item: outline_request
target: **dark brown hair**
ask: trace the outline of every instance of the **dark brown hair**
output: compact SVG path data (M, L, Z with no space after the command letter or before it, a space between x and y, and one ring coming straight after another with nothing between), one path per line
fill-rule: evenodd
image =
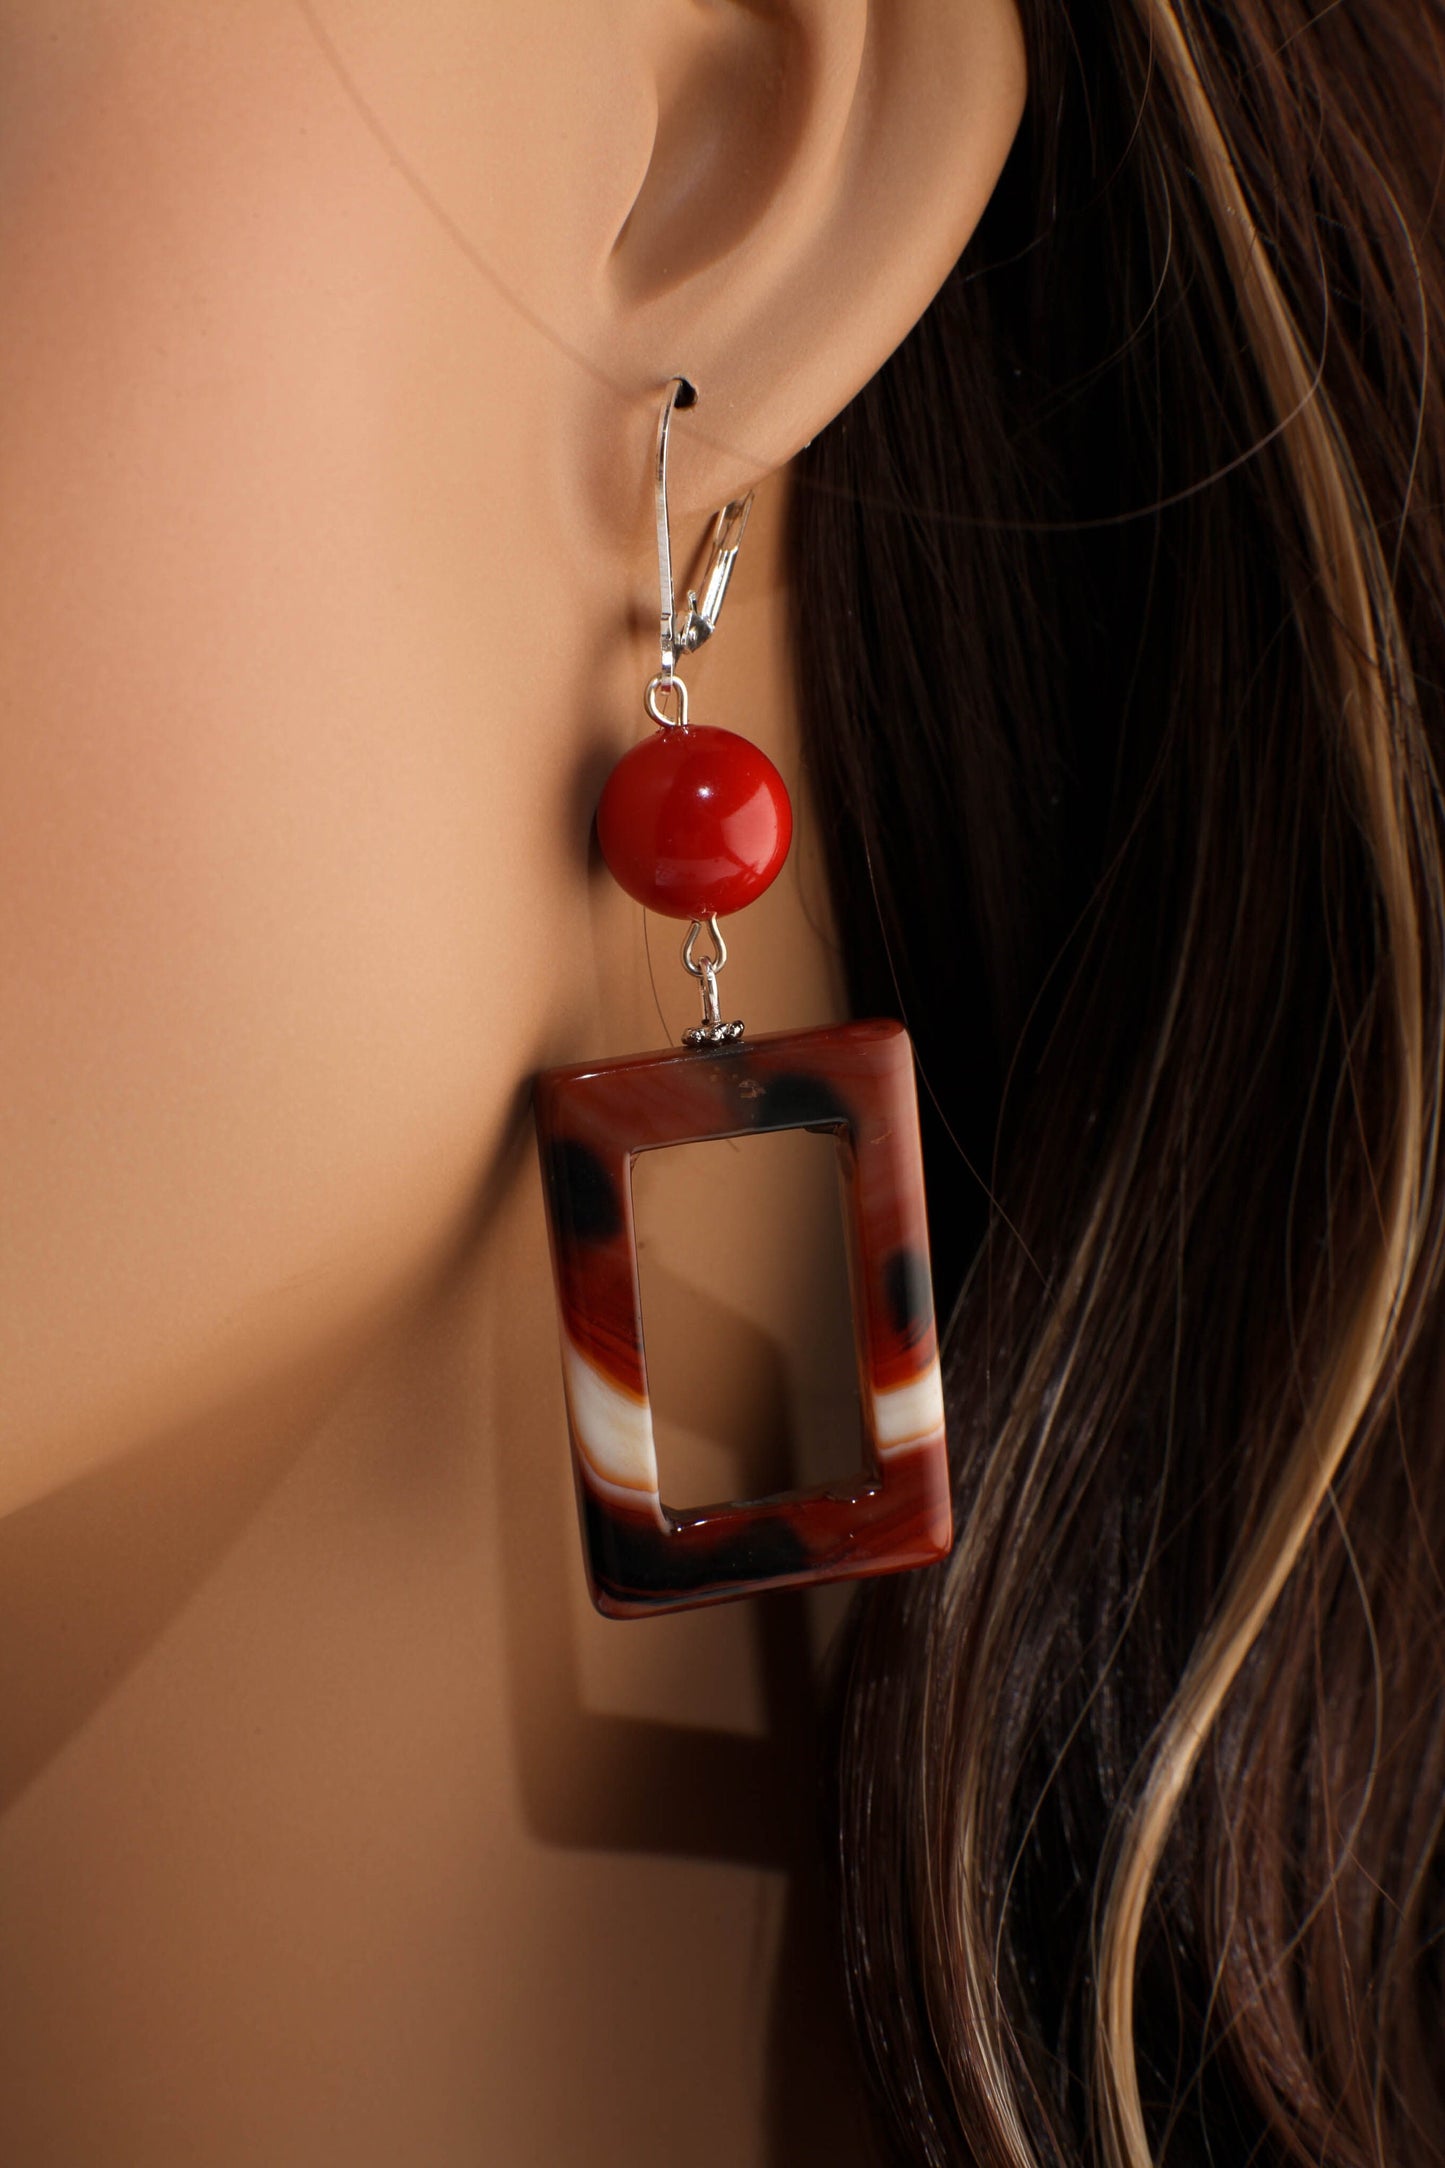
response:
M1432 1373L1441 1265L1440 1115L1445 863L1437 764L1445 747L1445 407L1436 366L1445 316L1438 196L1445 145L1445 18L1438 1L1024 0L1032 85L1022 135L977 238L912 337L800 462L794 534L808 644L799 685L856 1007L904 1014L919 1052L960 1534L948 1565L863 1590L837 1653L834 1836L852 2007L895 2157L917 2163L1427 2163L1445 2158L1445 1398Z

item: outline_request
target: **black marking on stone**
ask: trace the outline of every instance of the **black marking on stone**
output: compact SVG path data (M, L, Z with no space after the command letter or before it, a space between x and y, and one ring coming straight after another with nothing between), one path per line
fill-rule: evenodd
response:
M591 1148L572 1137L554 1138L547 1147L546 1181L556 1223L565 1241L591 1245L612 1241L623 1231L623 1212L616 1185L603 1162Z
M932 1293L928 1269L918 1252L905 1245L892 1251L881 1266L881 1280L890 1321L897 1339L907 1344L916 1341L926 1330L932 1318Z
M804 1072L782 1072L752 1079L754 1090L746 1102L752 1125L761 1130L815 1127L835 1128L850 1123L852 1112L827 1081Z
M583 1513L588 1549L596 1579L605 1593L621 1602L662 1604L677 1595L740 1582L765 1581L806 1571L814 1557L801 1535L785 1521L774 1519L744 1521L721 1531L712 1543L683 1545L672 1532L611 1512L583 1485Z

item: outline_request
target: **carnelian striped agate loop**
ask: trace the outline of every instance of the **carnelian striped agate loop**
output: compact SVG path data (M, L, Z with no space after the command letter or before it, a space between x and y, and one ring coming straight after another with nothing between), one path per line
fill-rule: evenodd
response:
M537 1126L559 1307L566 1402L589 1580L599 1610L620 1617L711 1603L761 1590L917 1568L948 1553L952 1529L943 1393L935 1327L912 1049L900 1024L863 1021L784 1034L696 1053L672 1049L545 1072L536 1083ZM665 1146L800 1128L830 1134L835 1140L851 1266L850 1283L862 1415L862 1467L855 1475L787 1494L680 1511L662 1502L652 1425L631 1190L635 1154Z

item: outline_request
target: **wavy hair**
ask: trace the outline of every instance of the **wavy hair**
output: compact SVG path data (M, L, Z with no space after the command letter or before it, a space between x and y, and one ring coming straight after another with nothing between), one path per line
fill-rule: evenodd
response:
M1445 298L1439 199L1445 150L1445 16L1437 0L1359 0L1315 14L1298 0L1024 0L1032 85L1022 135L978 236L910 340L800 460L793 540L809 644L799 694L856 1008L902 1010L919 1051L959 1530L948 1565L861 1591L836 1654L830 1831L853 2010L886 2137L899 2161L1005 2168L1310 2161L1332 2168L1400 2168L1445 2158L1445 1383L1438 1371L1445 852L1438 770L1445 740L1445 405L1436 363Z

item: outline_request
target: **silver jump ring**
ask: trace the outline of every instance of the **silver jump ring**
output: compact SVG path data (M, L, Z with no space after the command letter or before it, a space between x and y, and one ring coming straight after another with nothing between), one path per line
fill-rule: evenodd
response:
M710 970L714 973L724 967L727 961L727 950L716 915L712 913L705 921L693 919L682 946L682 961L686 970L696 978L704 978ZM695 959L693 951L705 923L714 949L712 957L699 960Z
M645 690L644 704L647 714L663 728L688 728L688 693L686 684L679 678L671 675L657 674L649 682ZM675 716L665 713L660 705L660 699L670 691L677 695L678 711Z

